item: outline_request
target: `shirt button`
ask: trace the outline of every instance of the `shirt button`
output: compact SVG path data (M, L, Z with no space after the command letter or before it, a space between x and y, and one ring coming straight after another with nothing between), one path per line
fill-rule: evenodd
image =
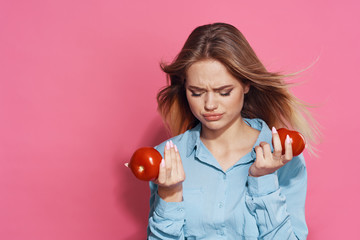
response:
M223 207L223 203L221 201L218 206L220 207L218 208L222 208Z
M225 179L226 181L226 177L227 178L225 174L223 176L224 181Z

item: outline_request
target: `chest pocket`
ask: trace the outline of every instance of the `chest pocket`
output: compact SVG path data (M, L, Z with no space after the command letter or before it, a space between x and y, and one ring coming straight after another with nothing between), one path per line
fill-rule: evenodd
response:
M204 218L205 209L204 198L204 193L202 188L193 188L189 189L184 189L183 195L185 208L185 220L184 231L185 239L191 240L196 239L202 239L205 235L205 231L204 227L202 223L202 219Z

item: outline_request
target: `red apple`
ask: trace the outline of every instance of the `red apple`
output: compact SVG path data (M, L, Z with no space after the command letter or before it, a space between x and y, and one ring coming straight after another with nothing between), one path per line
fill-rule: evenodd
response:
M141 180L148 181L152 180L157 179L159 172L159 168L162 158L161 154L155 149L151 147L144 147L137 149L132 156L129 163L124 165L130 168L135 176L136 177Z
M292 140L292 146L293 156L298 156L304 150L305 146L305 140L304 136L300 133L296 131L289 130L285 128L281 128L277 130L277 131L279 135L282 146L282 154L285 154L285 145L286 135L290 135L289 136Z

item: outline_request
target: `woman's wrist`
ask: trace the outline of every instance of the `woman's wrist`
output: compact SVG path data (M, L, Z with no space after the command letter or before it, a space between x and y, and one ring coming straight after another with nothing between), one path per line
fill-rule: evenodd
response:
M255 167L251 166L249 169L248 174L250 177L260 177L260 175L253 173L255 172L257 172L252 169Z
M250 167L248 173L249 176L254 177L259 177L264 176L269 174L273 174L271 173L276 172L272 169L273 170L266 170L268 171L255 169L255 167Z
M180 183L170 187L158 186L158 194L164 201L169 202L181 202L183 198L182 183Z
M258 175L254 175L251 170L251 168L249 168L248 175L251 177L260 177Z

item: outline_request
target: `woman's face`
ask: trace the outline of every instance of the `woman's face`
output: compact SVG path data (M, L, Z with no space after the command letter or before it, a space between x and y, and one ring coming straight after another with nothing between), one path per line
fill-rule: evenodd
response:
M249 90L250 86L242 83L230 74L224 65L218 61L210 59L208 60L203 60L195 63L190 66L186 74L186 82L185 86L187 99L191 110L194 116L202 123L202 127L206 129L215 131L230 127L234 123L242 120L240 113L243 106L244 96Z

